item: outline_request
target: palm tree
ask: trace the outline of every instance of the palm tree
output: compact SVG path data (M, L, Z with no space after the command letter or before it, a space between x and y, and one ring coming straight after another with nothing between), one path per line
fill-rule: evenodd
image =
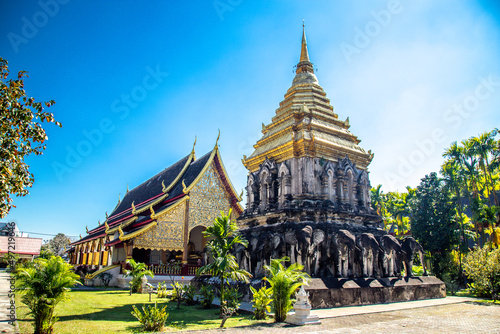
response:
M296 263L294 263L287 268L282 264L290 260L287 256L280 259L271 259L269 266L265 264L264 269L270 273L269 278L265 278L271 285L273 296L273 304L275 316L275 322L284 322L289 311L292 307L294 301L291 297L302 285L306 284L310 281L310 277L307 273L303 271L303 265Z
M45 334L52 333L54 325L57 319L54 316L54 310L57 304L63 299L65 292L76 284L80 284L79 280L79 276L72 271L73 267L67 263L60 257L54 256L48 259L39 258L34 261L34 266L27 268L20 268L16 273L16 290L20 291L23 295L21 300L30 309L30 313L34 318L34 334Z
M380 183L376 188L372 188L371 191L371 202L372 208L376 211L378 215L382 215L382 210L384 203L384 197L383 193L381 189L382 185Z
M470 139L473 149L479 160L479 165L483 173L485 180L485 197L489 199L492 193L494 202L492 203L490 198L490 204L493 205L494 204L498 206L498 200L496 194L494 190L493 180L490 169L490 165L489 158L491 154L495 147L496 142L494 138L497 134L496 130L491 131L483 133L478 137L474 137Z
M127 262L132 269L125 272L125 276L129 276L133 279L130 281L131 291L132 292L142 293L143 285L143 276L147 280L146 276L155 277L152 271L148 270L146 264L138 262L133 259L127 260Z
M223 313L224 297L224 293L225 285L229 279L237 281L243 281L248 283L251 274L245 270L240 269L235 257L230 251L237 245L240 244L246 247L249 242L238 233L238 227L235 221L231 219L231 209L226 216L222 211L221 215L214 220L213 226L209 226L203 233L204 237L209 238L207 246L208 251L212 257L213 261L198 269L197 275L206 274L210 274L219 277L220 281L220 300L221 310Z

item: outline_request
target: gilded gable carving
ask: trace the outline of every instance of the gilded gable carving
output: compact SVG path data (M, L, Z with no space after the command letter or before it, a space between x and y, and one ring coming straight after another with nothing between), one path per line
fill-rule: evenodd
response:
M139 248L158 250L183 250L184 221L185 211L185 203L182 203L157 218L157 225L134 239L134 247Z
M217 173L211 164L203 176L191 191L189 195L190 196L189 217L189 230L197 226L203 226L207 227L213 224L213 220L220 215L220 211L227 213L230 208L230 201L227 195L224 187Z

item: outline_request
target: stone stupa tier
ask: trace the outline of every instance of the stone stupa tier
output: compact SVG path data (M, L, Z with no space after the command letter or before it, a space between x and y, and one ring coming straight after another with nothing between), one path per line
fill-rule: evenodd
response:
M366 170L373 157L371 151L367 152L359 146L360 140L349 131L349 118L342 122L335 113L323 89L318 83L313 66L309 59L305 31L303 30L300 61L297 65L296 74L292 84L285 95L270 124L262 126L263 137L254 145L255 151L248 157L244 156L243 163L250 172L255 172L266 159L272 159L277 163L293 158L314 157L337 162L347 156L360 170Z

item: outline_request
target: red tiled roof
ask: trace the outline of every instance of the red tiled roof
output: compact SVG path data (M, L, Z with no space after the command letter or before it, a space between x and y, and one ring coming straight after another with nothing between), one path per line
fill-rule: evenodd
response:
M9 242L9 236L0 236L0 254L4 254L9 252L20 254L39 255L42 243L42 238L13 237L15 241Z

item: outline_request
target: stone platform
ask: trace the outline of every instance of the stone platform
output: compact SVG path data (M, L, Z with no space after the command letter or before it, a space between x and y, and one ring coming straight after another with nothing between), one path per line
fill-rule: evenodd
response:
M442 298L446 297L446 288L444 282L432 276L420 276L422 277L400 278L396 277L382 278L357 278L353 279L337 278L313 278L310 283L305 289L309 294L309 298L313 309L375 304L437 298Z

